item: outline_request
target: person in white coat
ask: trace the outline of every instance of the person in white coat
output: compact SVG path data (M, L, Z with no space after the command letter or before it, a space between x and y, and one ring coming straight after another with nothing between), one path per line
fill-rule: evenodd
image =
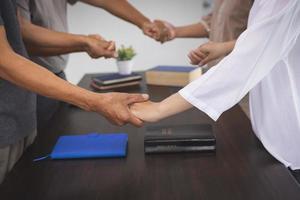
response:
M300 1L296 0L256 0L250 12L248 23L248 28L240 35L232 52L218 64L210 69L206 74L188 85L177 93L166 99L161 102L149 102L133 105L131 108L136 116L145 121L154 122L164 118L186 110L194 106L209 115L212 119L217 120L222 113L236 104L250 91L250 103L251 121L254 132L268 151L278 160L293 171L293 173L299 182L300 158L300 35Z

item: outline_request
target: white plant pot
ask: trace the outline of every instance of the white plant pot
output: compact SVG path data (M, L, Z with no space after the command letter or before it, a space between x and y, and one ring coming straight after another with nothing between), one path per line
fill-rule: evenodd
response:
M117 61L117 65L119 73L119 74L124 75L128 75L132 73L132 71L133 61L131 60L127 61Z

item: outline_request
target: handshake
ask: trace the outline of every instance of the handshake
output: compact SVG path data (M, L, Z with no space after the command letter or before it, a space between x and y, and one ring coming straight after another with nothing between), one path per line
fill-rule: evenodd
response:
M153 122L158 121L161 116L159 110L159 103L150 102L148 94L137 94L117 93L111 92L113 93L93 93L91 92L87 99L90 108L86 110L96 112L103 116L114 125L122 126L129 123L137 127L141 127L144 122Z
M159 20L155 20L152 22L145 22L142 27L143 33L148 36L154 39L159 42L163 43L167 41L169 41L175 39L176 35L176 27L174 26L170 23L165 21Z
M118 56L116 50L115 42L113 41L109 41L105 39L101 36L97 34L91 34L93 35L81 36L82 45L84 53L85 52L92 58L98 58L102 57L107 58L115 58ZM174 32L173 30L173 26L168 26L165 22L158 20L153 21L155 22L147 22L143 23L141 29L145 35L146 35L162 43L163 43L170 40L175 38Z
M191 64L201 66L206 64L212 61L223 57L230 53L234 47L235 41L231 41L227 42L208 42L191 51L188 55ZM181 27L176 27L170 23L165 21L159 20L154 20L153 22L149 21L143 23L141 27L140 27L144 34L154 39L159 42L164 43L172 40L178 37L184 37L184 34L181 32L188 32L186 31L181 31L184 29ZM115 58L118 56L116 50L115 41L108 41L99 35L89 35L87 36L83 36L83 43L84 51L92 58L98 58L102 57L107 58Z

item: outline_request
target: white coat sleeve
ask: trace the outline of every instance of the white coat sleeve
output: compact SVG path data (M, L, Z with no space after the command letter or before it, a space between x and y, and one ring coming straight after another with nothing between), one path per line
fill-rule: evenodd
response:
M300 3L296 0L291 2L279 12L265 17L265 18L258 17L259 21L253 18L250 26L237 40L234 50L217 65L212 68L208 72L179 91L179 94L190 103L210 116L212 119L217 120L222 113L236 104L256 85L280 62L284 62L282 61L295 41L300 31ZM261 8L260 12L265 11Z

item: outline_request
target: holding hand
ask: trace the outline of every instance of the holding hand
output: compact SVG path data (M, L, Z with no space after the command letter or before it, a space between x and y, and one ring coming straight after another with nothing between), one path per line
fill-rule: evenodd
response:
M160 109L160 104L155 102L147 101L148 102L137 103L133 104L130 108L131 112L137 117L143 121L146 122L155 122L159 120L161 116Z
M170 36L170 30L163 21L157 20L153 21L155 22L145 22L143 25L142 29L145 35L146 35L162 43L169 40Z
M143 122L138 118L134 115L132 113L128 107L134 103L138 103L147 101L149 97L145 94L138 94L116 93L106 93L104 94L92 93L93 97L88 99L90 106L91 110L98 113L102 115L113 124L121 126L130 123L138 127L142 126Z
M154 23L150 22L145 22L144 24L143 22L142 28L141 28L144 34L154 39L159 38L160 34L160 30L159 29Z
M175 26L174 26L170 23L166 21L159 20L155 20L154 23L159 27L160 27L161 32L162 30L161 36L159 41L162 43L164 43L164 42L172 40L176 38L176 30Z
M85 50L89 55L92 58L98 58L102 57L109 58L113 58L117 57L115 42L111 41L107 41L99 35L89 35L85 37L86 45Z
M160 120L189 109L193 106L182 97L177 93L176 93L160 102L156 102L148 101L140 103L136 103L130 106L130 109L133 114L138 118L144 121L145 122L156 122Z
M192 51L188 54L188 56L190 59L191 64L196 65L202 66L212 61L223 57L230 53L233 49L235 44L235 39L234 41L226 42L219 42L221 43L213 42L208 42L200 46L196 49Z

